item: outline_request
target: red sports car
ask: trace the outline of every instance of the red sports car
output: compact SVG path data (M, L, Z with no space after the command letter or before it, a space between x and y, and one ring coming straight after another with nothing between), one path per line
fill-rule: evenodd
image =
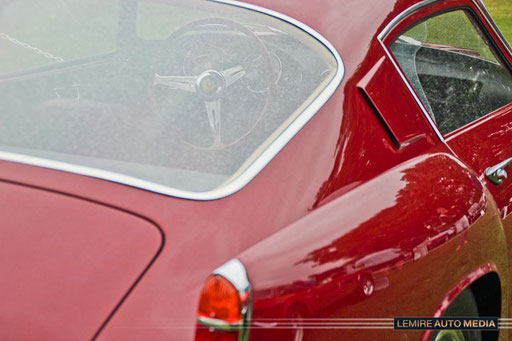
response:
M507 168L512 160L512 51L479 0L279 0L249 0L245 2L222 0L5 0L0 7L0 340L295 340L472 340L507 340L512 251L512 179L507 179ZM442 317L500 317L499 331L394 330L394 317Z

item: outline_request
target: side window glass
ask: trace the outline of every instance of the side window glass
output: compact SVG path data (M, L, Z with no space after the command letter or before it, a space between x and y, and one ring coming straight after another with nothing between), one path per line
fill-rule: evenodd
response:
M116 51L119 20L120 0L46 0L42 1L22 0L9 0L0 3L0 75L18 72L63 62L72 61L109 53Z
M493 48L476 24L468 11L457 10L432 17L402 33L390 46L391 51L414 90L442 133L447 134L512 102L512 78L508 70L501 64Z

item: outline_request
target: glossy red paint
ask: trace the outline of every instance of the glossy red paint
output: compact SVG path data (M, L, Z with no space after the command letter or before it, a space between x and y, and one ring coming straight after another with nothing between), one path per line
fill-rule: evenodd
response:
M476 177L466 168L446 153L434 153L405 163L364 184L321 208L243 253L241 259L247 267L254 285L254 322L268 322L268 317L285 317L288 310L300 306L308 318L335 319L358 317L375 318L390 316L431 316L439 312L440 299L472 271L481 267L481 261L486 258L499 273L508 273L505 253L505 236L500 224L500 217L488 193ZM340 337L367 339L372 337L384 340L397 338L397 332L380 330L365 332L350 330L309 330L312 339L324 339ZM279 330L272 334L271 328L252 332L255 339L282 339ZM482 238L487 238L494 245L501 245L500 256L495 255L495 249L480 250ZM374 287L373 293L365 295L362 289L365 280L370 280ZM402 337L419 338L420 332L402 333ZM438 190L434 192L423 183L432 183ZM414 208L421 207L421 214ZM452 176L446 177L447 169ZM423 286L417 283L430 283Z
M487 273L497 273L501 282L501 317L508 317L509 263L506 246L511 243L510 222L501 220L510 194L508 187L494 188L481 176L483 169L503 155L474 151L490 157L475 163L461 149L473 137L462 132L453 134L446 145L440 140L406 90L406 86L392 67L376 37L392 19L418 1L394 0L363 1L357 0L335 1L256 0L248 2L281 12L305 23L327 38L342 56L346 71L344 80L334 95L305 127L252 182L239 192L218 201L200 202L169 197L94 178L8 162L0 162L1 186L10 190L1 195L7 204L13 198L44 201L48 195L59 199L46 202L50 210L77 217L76 236L88 233L85 217L94 215L112 223L130 214L145 218L131 225L134 237L120 236L125 224L111 224L115 230L97 231L99 244L90 247L96 253L110 240L126 241L118 252L132 251L101 267L116 274L116 280L91 282L89 277L79 275L88 268L98 266L98 258L70 271L77 288L86 288L92 294L79 296L70 291L59 305L59 315L74 319L77 307L87 307L82 327L59 320L59 327L48 331L54 339L89 338L93 335L100 340L194 340L197 306L202 286L212 270L234 257L239 258L247 268L254 291L253 322L260 322L261 328L251 329L250 340L282 339L291 335L263 319L285 318L296 308L310 317L333 318L416 316L439 316L460 291ZM320 329L306 330L309 339L391 340L425 340L430 336L419 331ZM478 6L468 0L455 0L436 3L410 16L384 39L386 45L405 27L429 13L457 6L468 6L482 19ZM507 110L493 114L468 130L476 139L485 139L497 131L507 138ZM4 224L15 227L24 209L12 203L2 213ZM39 325L24 325L23 335L42 335L41 324L52 326L49 315L43 315ZM28 320L41 313L41 306L26 304L21 318ZM51 286L63 273L62 268L48 266L47 286ZM404 124L394 109L401 103L415 124ZM71 235L55 233L55 243L61 245L70 242ZM503 148L508 141L490 138L489 147ZM162 241L156 226L163 232L165 243L155 259L150 262ZM54 229L53 219L38 221L44 229ZM369 282L374 287L370 294L362 290L362 285ZM512 61L502 44L496 43L508 61ZM28 268L19 272L26 279L34 270ZM35 286L29 293L42 293L41 287ZM387 81L380 92L376 82ZM11 264L13 258L5 258L4 266ZM133 247L131 237L141 243ZM91 306L91 295L99 305ZM386 100L396 106L386 106Z
M372 69L364 76L358 86L365 95L368 101L372 106L377 116L383 121L383 125L389 130L390 137L396 144L396 148L403 148L421 138L425 138L426 134L424 133L427 129L425 120L421 115L420 109L409 90L404 86L395 86L401 83L400 77L390 59L380 47L382 56ZM389 98L395 96L403 99L402 101L390 102ZM378 47L375 52L379 53Z
M3 303L0 309L2 339L73 339L92 338L107 316L156 256L162 245L162 235L156 226L146 219L96 203L25 186L0 182L0 218L2 222L0 256L1 279L0 286L0 296Z

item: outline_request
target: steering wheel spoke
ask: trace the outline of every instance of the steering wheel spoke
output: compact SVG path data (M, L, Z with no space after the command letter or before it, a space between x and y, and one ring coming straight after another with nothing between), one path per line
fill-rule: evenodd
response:
M220 133L221 131L221 99L217 99L213 101L205 101L208 119L212 133L214 136L214 141L213 146L218 146L222 145Z
M246 73L245 69L241 66L237 66L230 68L220 72L220 73L223 77L225 81L225 86L228 87L246 75Z
M188 23L176 30L162 45L168 60L173 60L170 64L154 73L151 95L154 99L154 105L163 117L171 116L172 127L187 144L205 150L219 150L232 145L249 135L264 114L271 97L274 84L270 78L273 73L272 59L263 41L249 28L231 19L219 18L207 18ZM244 102L250 100L251 104L239 113L244 119L231 122L235 117L233 110L239 110L237 102L238 97ZM253 84L256 78L263 91L256 91L249 84ZM235 32L237 38L233 43L228 40ZM170 110L177 104L183 110ZM155 91L165 87L166 91ZM223 30L216 30L222 26Z
M155 72L154 81L154 85L164 85L169 87L172 89L177 89L186 91L194 93L196 92L195 82L197 77L183 76L162 76L156 73Z

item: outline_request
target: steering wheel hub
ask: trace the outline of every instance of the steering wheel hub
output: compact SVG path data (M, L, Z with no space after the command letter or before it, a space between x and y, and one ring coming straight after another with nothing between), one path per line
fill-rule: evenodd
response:
M197 79L195 85L197 93L209 99L215 98L221 94L223 90L226 86L226 81L221 73L213 70L209 70L202 73Z
M157 112L168 120L185 143L199 149L210 150L219 150L233 145L250 134L266 111L274 89L272 60L266 47L257 35L247 27L229 19L215 18L205 18L185 24L171 35L162 46L162 54L168 56L166 61L155 72L151 92ZM254 90L254 78L258 81L257 91Z

